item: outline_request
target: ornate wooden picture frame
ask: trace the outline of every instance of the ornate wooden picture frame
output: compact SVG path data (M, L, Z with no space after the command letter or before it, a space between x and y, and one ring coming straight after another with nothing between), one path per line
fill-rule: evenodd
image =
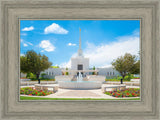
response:
M93 0L95 1L87 0L83 1L79 0L49 0L45 1L39 0L33 0L27 1L23 0L19 1L15 0L0 0L1 13L0 15L1 19L0 46L1 50L0 54L1 56L0 60L1 66L0 78L1 90L0 88L1 94L0 93L1 102L0 104L1 108L0 117L2 120L9 119L15 120L20 119L56 119L54 120L63 119L84 119L88 120L92 119L105 119L103 120L110 119L156 119L156 120L160 119L159 114L159 98L160 94L159 89L159 78L160 80L159 71L159 50L160 46L159 39L159 14L160 0L139 0L135 1L131 0L118 0L114 1L106 0ZM139 19L141 22L141 36L140 40L141 46L141 93L141 101L106 101L102 100L94 101L95 100L87 101L88 100L82 101L79 100L75 101L52 100L50 101L19 101L19 86L20 62L20 51L19 28L19 19L97 19Z

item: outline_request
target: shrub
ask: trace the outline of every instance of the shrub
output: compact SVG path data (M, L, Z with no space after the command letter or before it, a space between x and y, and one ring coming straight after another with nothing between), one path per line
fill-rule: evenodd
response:
M65 72L65 75L69 75L69 73L67 72ZM68 68L65 69L68 70Z
M124 80L130 81L130 80L134 78L135 77L131 74L127 74L129 75L125 76Z
M109 91L105 92L105 94L115 97L139 97L140 95L140 89L138 88L129 88L121 91L120 90L114 91Z
M20 90L20 94L28 95L39 96L45 96L51 94L53 94L53 91L49 91L39 90L34 89L31 87L24 87L26 88L21 88Z
M32 73L27 73L27 76L26 77L32 80L32 79L36 79L36 75Z
M122 78L122 76L116 76L118 77L114 77L107 79L106 77L106 81L120 81ZM136 78L131 74L129 74L125 76L124 79L126 81L131 81L129 80Z
M46 74L47 75L46 73L43 73L41 74L42 80Z

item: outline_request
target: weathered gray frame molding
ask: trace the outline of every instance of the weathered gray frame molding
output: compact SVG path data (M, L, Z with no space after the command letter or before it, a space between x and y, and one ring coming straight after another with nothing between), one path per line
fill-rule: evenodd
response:
M160 87L159 82L160 77L159 74L159 49L160 45L159 40L159 13L160 0L136 0L138 1L130 0L117 0L113 1L109 0L87 0L83 1L79 0L49 0L51 1L33 0L28 1L22 0L0 0L1 14L0 13L1 21L0 44L1 50L0 54L1 56L0 61L1 65L0 80L1 87L0 92L1 103L0 104L1 108L0 117L2 119L10 119L14 120L21 119L67 119L88 119L86 120L95 119L134 119L138 120L145 119L160 119L159 114L160 114L159 107L159 99L160 95L159 88ZM98 19L137 19L141 20L141 80L142 78L141 87L141 101L20 101L18 93L19 89L19 57L20 53L19 34L19 19Z

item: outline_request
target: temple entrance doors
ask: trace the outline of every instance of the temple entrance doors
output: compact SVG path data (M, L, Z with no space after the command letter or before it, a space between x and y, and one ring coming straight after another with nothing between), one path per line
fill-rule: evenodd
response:
M82 64L78 64L77 66L77 70L83 70L83 65ZM79 74L79 72L77 72L77 77ZM83 72L80 73L83 75Z
M82 64L78 64L77 68L79 69L77 70L83 70L83 65Z

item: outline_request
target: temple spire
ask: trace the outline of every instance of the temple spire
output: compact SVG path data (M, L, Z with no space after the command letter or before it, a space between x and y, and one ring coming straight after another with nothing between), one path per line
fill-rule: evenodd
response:
M79 49L81 49L81 29L79 27Z
M81 47L81 29L79 27L79 45L78 56L83 56L82 50Z

